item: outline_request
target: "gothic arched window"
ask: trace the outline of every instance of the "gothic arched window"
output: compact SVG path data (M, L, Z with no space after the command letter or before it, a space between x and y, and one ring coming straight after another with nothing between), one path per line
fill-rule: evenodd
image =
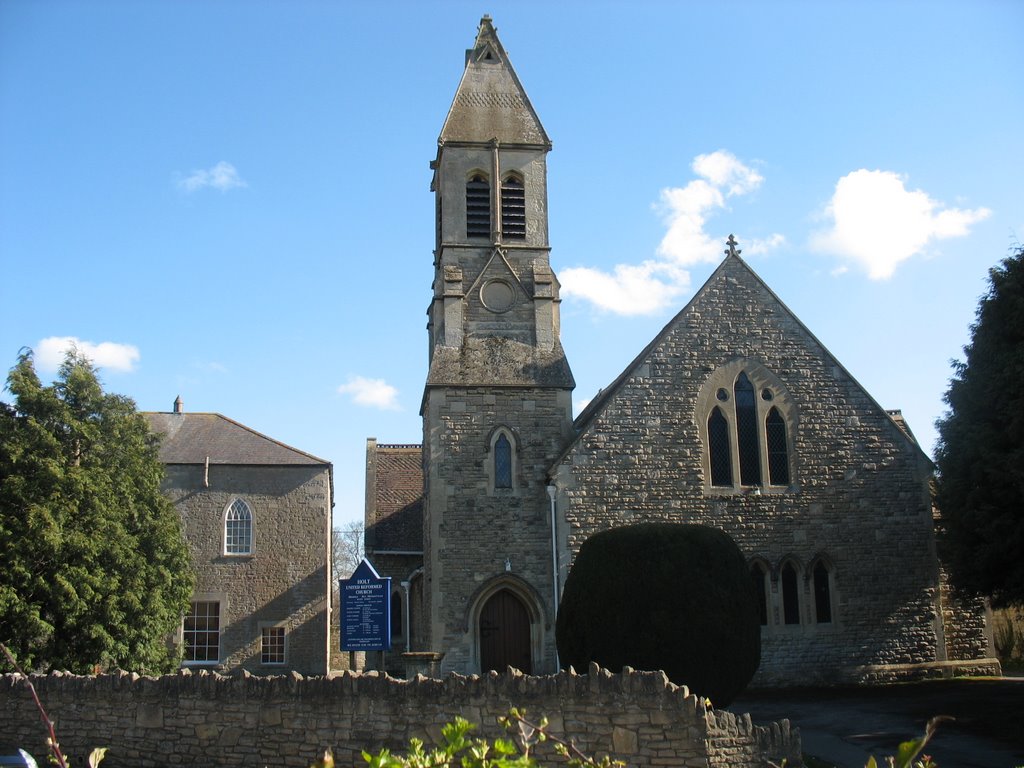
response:
M246 502L240 499L235 499L228 508L225 515L224 530L224 553L228 555L247 555L252 553L253 547L253 519L251 511Z
M782 381L764 366L748 360L738 359L724 365L712 373L704 383L698 396L697 408L703 433L705 482L708 489L729 489L734 492L773 488L777 490L789 488L792 482L792 442L796 427L797 411Z
M494 444L493 456L494 464L494 488L512 488L512 445L506 434L500 433Z
M467 237L472 238L482 237L490 239L491 231L491 206L490 185L486 177L479 173L473 175L466 184L466 203Z
M720 407L715 406L708 420L708 435L709 455L712 485L719 486L732 486L731 452L728 425Z
M812 571L815 605L816 623L832 623L832 605L830 575L829 571L825 564L819 560Z
M789 463L786 423L777 407L773 406L770 410L765 421L765 430L768 458L768 466L769 484L774 485L789 485Z
M737 438L741 484L746 486L761 485L760 451L756 412L756 406L753 386L745 372L740 372L734 386Z
M796 625L800 624L799 591L798 586L799 581L796 566L791 562L786 562L783 566L781 572L782 599L784 623L788 625Z
M760 562L755 562L751 568L751 575L754 588L758 603L760 624L765 627L768 623L768 581L766 568Z
M509 175L501 183L501 227L503 239L525 239L526 233L526 218L525 187L522 179L514 175Z

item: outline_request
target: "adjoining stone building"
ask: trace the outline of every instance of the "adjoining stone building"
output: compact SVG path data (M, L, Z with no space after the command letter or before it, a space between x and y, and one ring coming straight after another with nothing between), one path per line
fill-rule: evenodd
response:
M483 18L431 164L437 213L433 298L428 310L429 366L421 412L423 423L422 468L392 464L393 476L382 473L388 449L368 442L367 525L366 553L381 574L410 585L401 597L414 603L410 650L439 654L440 669L471 673L511 666L536 674L556 670L554 622L560 591L579 546L591 535L607 528L646 521L698 522L724 529L745 553L761 598L762 662L756 682L785 684L883 679L947 672L997 670L983 603L957 603L944 587L936 552L929 486L932 465L900 418L880 406L747 265L731 237L719 268L635 360L573 420L570 406L574 381L559 339L559 283L550 266L545 156L552 146L487 17ZM395 487L409 488L422 478L422 539L392 543L382 495ZM413 508L416 496L408 493L392 514Z
M332 633L328 596L331 577L330 548L333 475L331 463L290 447L216 413L185 413L179 397L172 412L145 413L152 431L162 436L160 458L167 470L163 488L179 512L197 576L190 612L184 619L178 641L185 644L185 666L228 671L244 669L257 674L278 674L287 669L306 674L327 674Z

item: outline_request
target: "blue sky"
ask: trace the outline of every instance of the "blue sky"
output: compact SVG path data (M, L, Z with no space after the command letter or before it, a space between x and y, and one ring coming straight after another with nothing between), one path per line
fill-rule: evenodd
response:
M22 346L35 349L40 373L49 381L68 338L94 356L107 389L131 396L142 410L167 410L180 394L187 410L218 412L335 464L336 523L362 515L365 441L420 442L419 407L427 361L426 310L432 290L433 209L428 166L481 16L488 13L554 145L549 161L552 264L563 283L562 337L583 403L608 384L689 299L714 268L731 232L754 269L883 407L901 408L926 450L931 449L953 358L960 357L988 270L1024 235L1022 128L1024 124L1024 4L1017 2L496 2L400 3L3 0L0 6L0 361L9 369Z

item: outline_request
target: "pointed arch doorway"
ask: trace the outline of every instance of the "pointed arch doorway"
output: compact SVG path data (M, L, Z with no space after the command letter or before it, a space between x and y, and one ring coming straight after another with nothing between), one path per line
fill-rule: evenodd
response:
M503 671L510 665L526 674L532 674L531 627L529 612L521 600L508 588L496 592L487 600L480 612L478 632L480 647L481 672L493 670Z

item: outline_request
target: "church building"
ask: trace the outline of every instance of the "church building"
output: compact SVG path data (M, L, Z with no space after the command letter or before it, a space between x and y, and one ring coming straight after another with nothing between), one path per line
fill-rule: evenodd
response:
M723 244L724 260L691 300L575 420L572 415L573 376L560 342L559 283L550 264L546 169L551 143L488 18L484 17L438 141L432 184L437 214L433 293L427 313L429 362L422 403L423 445L367 444L366 553L380 575L393 577L393 651L383 659L387 669L409 675L429 660L432 671L474 673L511 666L540 675L558 669L554 627L560 591L582 542L610 527L653 521L707 524L727 532L745 555L761 601L762 661L756 684L884 680L939 674L997 671L984 604L959 601L947 589L936 551L930 490L931 464L898 413L884 410L747 265L734 238Z

